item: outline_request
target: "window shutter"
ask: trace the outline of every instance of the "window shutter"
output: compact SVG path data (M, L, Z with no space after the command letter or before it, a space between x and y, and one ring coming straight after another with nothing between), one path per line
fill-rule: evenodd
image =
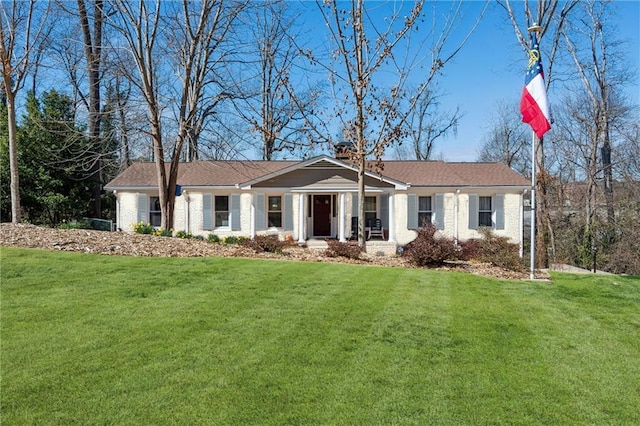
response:
M417 195L413 194L407 194L407 229L416 229L419 227L418 222L418 214Z
M357 217L358 215L358 193L352 193L352 217Z
M444 216L444 194L440 193L435 195L434 199L435 203L434 211L435 215L435 223L436 229L440 230L444 230L445 217Z
M240 210L240 194L231 194L230 198L231 220L231 231L237 231L241 229Z
M149 222L148 209L148 199L146 194L138 194L137 199L137 223L141 222L145 224Z
M504 194L497 194L493 196L492 205L494 206L495 216L495 230L505 230L504 205Z
M380 206L380 217L382 224L383 228L389 229L389 194L381 194L379 198Z
M284 209L283 213L284 217L283 220L283 224L284 230L293 230L293 197L291 193L283 195L283 209Z
M468 198L469 200L468 207L469 205L469 229L478 229L478 194L469 194Z
M266 229L265 202L265 195L261 193L255 194L255 227L256 231L261 231Z
M212 194L203 194L202 203L203 201L203 225L202 223L203 230L213 230L213 222L212 199Z

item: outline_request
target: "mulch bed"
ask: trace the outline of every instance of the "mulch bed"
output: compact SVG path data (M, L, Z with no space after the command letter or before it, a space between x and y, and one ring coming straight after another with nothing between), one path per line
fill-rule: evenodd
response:
M124 232L108 232L79 229L58 229L25 224L15 224L1 223L0 228L0 246L22 247L110 255L154 257L235 257L281 259L315 262L327 262L374 265L382 266L412 268L405 258L398 256L372 256L364 253L358 261L341 257L335 258L325 256L323 250L306 248L293 245L285 248L282 253L257 253L250 248L234 244L226 245L195 239L185 239L147 235ZM509 271L488 264L472 262L450 262L446 266L436 269L467 272L479 275L512 280L525 279L529 277L528 273ZM548 278L547 272L539 272L536 278Z

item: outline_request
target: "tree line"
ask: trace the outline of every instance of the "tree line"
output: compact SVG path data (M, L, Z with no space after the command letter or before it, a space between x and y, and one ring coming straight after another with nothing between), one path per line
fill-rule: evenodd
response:
M308 157L346 141L352 146L351 161L359 169L360 197L364 197L363 172L369 168L381 172L389 156L429 160L445 136L455 134L462 110L444 111L439 101L446 93L438 84L490 8L510 22L526 63L529 41L526 29L535 22L544 27L540 36L548 92L564 94L561 102L553 102L553 128L544 141L536 141L536 161L539 169L538 242L543 267L556 259L585 264L598 246L601 256L611 257L637 216L638 148L638 110L623 95L635 76L625 65L625 45L615 32L615 4L607 1L543 0L513 4L508 0L475 6L473 19L462 19L469 4L449 1L444 9L425 1L377 4L363 1L300 3L282 1L216 0L166 2L113 0L35 1L2 2L0 61L2 65L2 94L0 212L2 221L54 224L82 216L113 217L113 201L101 187L135 160L155 161L164 229L172 226L177 172L181 162L202 159L245 159L247 151L264 160ZM478 160L504 162L528 176L531 159L531 137L519 120L515 99L495 107L496 120L486 135ZM308 9L314 9L320 22L306 22ZM359 243L365 248L364 226L362 222ZM308 28L323 27L310 36Z

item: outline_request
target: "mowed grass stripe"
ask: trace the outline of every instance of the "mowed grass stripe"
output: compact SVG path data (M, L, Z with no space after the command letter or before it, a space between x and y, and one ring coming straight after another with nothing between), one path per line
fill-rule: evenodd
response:
M640 378L640 286L636 277L577 278L570 275L558 275L553 283L508 282L455 273L330 264L230 259L169 259L123 258L2 248L2 418L8 424L150 424L200 423L205 424L479 424L630 424L639 423Z

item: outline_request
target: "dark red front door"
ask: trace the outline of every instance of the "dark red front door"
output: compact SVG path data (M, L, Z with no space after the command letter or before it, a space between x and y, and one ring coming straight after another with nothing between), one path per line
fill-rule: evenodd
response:
M331 232L331 195L314 195L313 200L313 236L330 236Z

